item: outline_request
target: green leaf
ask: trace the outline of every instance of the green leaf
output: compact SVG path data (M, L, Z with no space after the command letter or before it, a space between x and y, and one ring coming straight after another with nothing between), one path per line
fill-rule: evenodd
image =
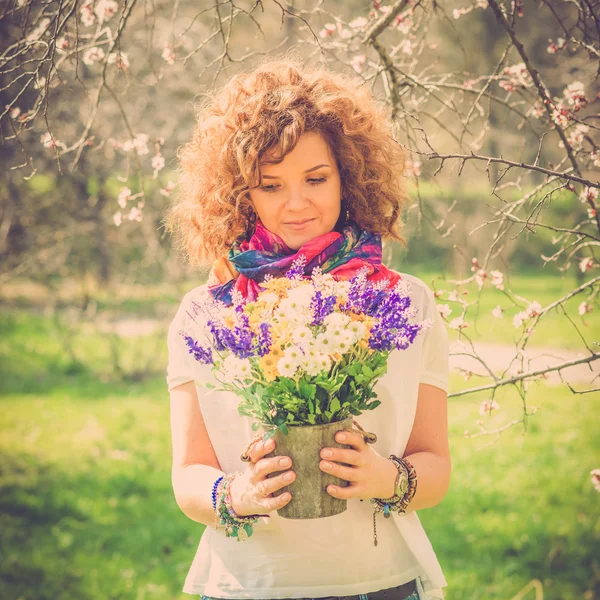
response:
M337 396L332 399L332 400L330 404L330 410L334 413L340 410L341 407L340 402Z
M314 399L315 397L317 386L308 382L304 379L299 380L299 390L302 398L307 399Z

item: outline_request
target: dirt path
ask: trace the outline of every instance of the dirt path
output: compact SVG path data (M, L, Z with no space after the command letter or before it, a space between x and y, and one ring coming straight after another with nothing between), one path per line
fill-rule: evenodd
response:
M533 371L586 357L591 354L583 348L579 351L548 347L528 347L525 351L525 356L523 360L516 353L515 346L508 344L475 342L474 346L477 354L497 376L505 372L504 378L517 374L517 371ZM594 377L598 377L594 383L593 387L600 387L600 358L591 363L572 366L561 370L564 381L574 384L591 384ZM452 370L460 368L467 369L479 375L487 375L487 370L478 360L469 356L460 355L463 353L473 354L469 347L459 342L451 342L450 349L450 365ZM547 381L553 383L561 383L559 371L553 371L548 374ZM600 353L600 346L592 346L594 353Z

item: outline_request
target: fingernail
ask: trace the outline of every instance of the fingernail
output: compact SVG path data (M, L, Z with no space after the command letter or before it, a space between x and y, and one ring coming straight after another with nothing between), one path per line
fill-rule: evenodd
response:
M323 469L328 471L329 470L331 469L331 464L329 463L323 463Z
M337 435L338 442L339 441L345 441L346 439L346 434L342 433L341 433Z
M268 449L272 449L274 445L274 441L271 439L270 439L265 443L265 447Z
M286 473L283 477L284 480L286 481L290 481L292 479L293 475L292 473Z
M323 458L331 458L333 454L334 453L330 450L324 450L322 454Z
M288 466L290 463L290 459L286 457L282 458L281 458L279 462L280 466Z

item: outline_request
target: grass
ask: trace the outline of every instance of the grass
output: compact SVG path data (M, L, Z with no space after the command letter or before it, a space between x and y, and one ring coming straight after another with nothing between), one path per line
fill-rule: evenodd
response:
M142 384L122 385L95 383L94 387L68 381L51 393L4 394L0 416L0 463L1 545L0 582L5 600L49 600L185 598L180 590L204 527L187 519L176 506L170 484L170 436L167 392L162 380L150 380ZM571 398L563 389L540 385L530 390L528 404L542 407L529 421L526 434L520 426L508 429L491 446L489 437L465 439L464 429L475 432L480 398L455 398L448 404L453 468L452 486L442 504L419 513L449 583L445 591L448 600L509 600L533 578L542 581L545 600L581 599L590 590L600 591L600 507L588 475L600 454L600 439L597 434L598 397ZM496 415L483 417L488 429L519 416L522 409L515 396L507 392Z

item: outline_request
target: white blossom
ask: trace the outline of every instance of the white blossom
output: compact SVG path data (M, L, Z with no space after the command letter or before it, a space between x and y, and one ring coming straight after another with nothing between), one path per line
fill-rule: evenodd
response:
M104 50L100 47L94 47L88 49L84 52L82 60L86 65L90 66L94 64L94 63L103 59L105 55Z

